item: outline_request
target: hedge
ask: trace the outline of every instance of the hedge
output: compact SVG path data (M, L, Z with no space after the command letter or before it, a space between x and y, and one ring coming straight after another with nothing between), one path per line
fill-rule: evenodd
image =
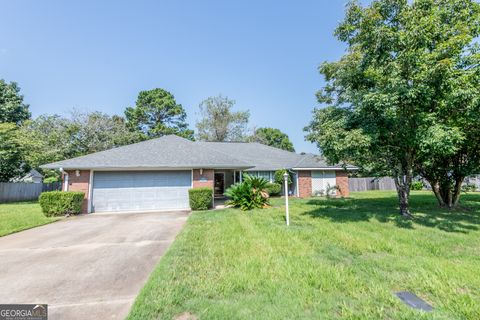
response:
M266 190L270 196L276 196L280 195L280 194L282 190L282 185L278 183L268 183L266 187Z
M207 210L211 208L212 208L213 202L213 188L203 187L201 188L194 188L189 190L189 198L190 208L193 210Z
M41 193L39 199L39 203L45 216L49 217L54 216L60 216L68 214L76 214L81 213L83 200L84 200L84 192L72 192L52 191L50 192L45 192Z

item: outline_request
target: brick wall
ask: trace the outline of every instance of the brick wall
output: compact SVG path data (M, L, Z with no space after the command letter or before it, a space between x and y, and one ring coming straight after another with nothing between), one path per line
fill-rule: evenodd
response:
M200 170L198 169L194 169L193 172L193 188L207 187L214 188L214 170L212 169L203 169L202 175L200 175Z
M84 192L85 196L84 195L84 200L82 206L82 213L88 213L88 195L89 191L90 171L88 170L79 170L79 175L77 178L75 170L68 170L68 191L77 191Z
M312 188L311 171L298 171L298 183L299 197L303 198L312 196Z
M349 197L349 182L348 173L344 170L340 170L335 172L336 174L336 184L338 188L339 186L339 192L337 192L337 196Z

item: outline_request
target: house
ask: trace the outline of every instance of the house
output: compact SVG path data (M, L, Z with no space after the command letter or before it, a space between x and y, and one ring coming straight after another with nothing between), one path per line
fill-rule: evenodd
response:
M12 182L17 182L36 183L42 183L43 179L43 175L36 170L34 169L33 169L30 171L25 175L19 178L12 179Z
M188 188L211 187L214 191L214 196L221 196L227 187L242 180L242 171L273 181L274 171L281 169L290 169L294 177L289 194L300 197L308 197L332 186L337 186L337 195L349 196L347 171L339 165L333 166L327 165L321 157L309 154L297 154L257 143L231 142L195 142L173 135L168 135L162 137L62 161L43 165L44 169L60 169L63 174L63 190L82 191L86 194L82 212L150 211L182 209L189 209Z

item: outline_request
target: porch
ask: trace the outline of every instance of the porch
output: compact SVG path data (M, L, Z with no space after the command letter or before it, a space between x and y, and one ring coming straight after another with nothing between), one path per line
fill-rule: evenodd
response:
M226 198L224 194L227 189L232 185L238 182L241 182L243 174L246 173L255 176L262 177L268 181L272 183L275 181L275 176L274 178L275 171L253 171L231 170L226 170L221 169L217 170L214 170L214 201L224 199ZM297 172L293 172L292 183L289 187L289 193L292 197L297 195ZM283 189L282 194L283 196Z

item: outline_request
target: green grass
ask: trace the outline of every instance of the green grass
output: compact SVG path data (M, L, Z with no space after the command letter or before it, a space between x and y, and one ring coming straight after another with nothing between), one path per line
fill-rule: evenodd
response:
M59 217L49 218L45 217L41 210L40 205L36 202L23 202L19 203L14 203L0 204L0 236L6 235L23 230L46 224L60 219Z
M244 212L234 209L193 213L182 232L158 265L138 297L129 315L129 319L170 319L187 311L202 319L480 319L480 194L462 195L462 210L451 211L439 209L433 196L427 192L412 192L411 206L415 219L409 222L398 216L395 193L390 192L365 192L353 194L351 199L291 199L291 227L285 227L282 199L273 199L274 208ZM412 291L435 307L431 313L416 311L408 307L393 295L395 291Z

